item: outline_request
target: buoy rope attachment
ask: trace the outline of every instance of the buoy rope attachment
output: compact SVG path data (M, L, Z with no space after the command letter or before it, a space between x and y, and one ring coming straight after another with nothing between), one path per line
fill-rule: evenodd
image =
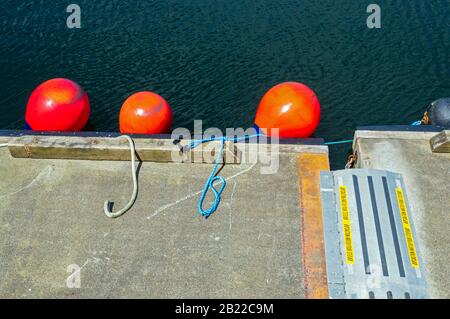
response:
M135 144L131 137L127 135L122 135L116 138L124 138L128 140L130 146L131 158L131 168L133 183L133 192L130 200L126 206L122 209L115 213L113 213L111 209L113 204L113 202L107 200L104 204L104 212L108 218L118 218L124 214L132 207L136 200L138 191L137 170L135 166L136 156Z
M429 122L428 111L427 110L424 114L422 119L414 122L410 125L414 126L427 125L429 124Z

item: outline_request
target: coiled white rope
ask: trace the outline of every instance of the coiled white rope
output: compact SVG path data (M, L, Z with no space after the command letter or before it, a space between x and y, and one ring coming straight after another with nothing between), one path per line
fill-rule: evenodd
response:
M136 156L135 145L133 141L130 136L126 135L122 135L117 138L126 138L129 142L131 154L131 167L133 182L133 193L130 200L126 206L118 212L114 213L111 210L112 202L107 200L104 204L104 211L106 215L110 218L117 218L121 216L129 210L133 205L136 200L138 191L137 173L137 169L135 166Z

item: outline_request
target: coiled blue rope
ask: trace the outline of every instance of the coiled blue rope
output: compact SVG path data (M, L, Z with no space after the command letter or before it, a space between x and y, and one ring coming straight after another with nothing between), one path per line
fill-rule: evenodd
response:
M256 134L252 135L248 135L243 137L213 137L205 139L194 141L189 145L188 150L194 149L200 145L209 142L216 141L220 141L220 146L217 158L215 162L214 166L202 192L202 194L198 204L198 211L203 217L208 218L216 211L219 205L221 200L221 196L226 186L226 180L221 176L216 174L219 165L222 158L224 146L226 141L236 142L261 136L264 134ZM213 194L215 198L213 203L210 208L206 209L207 210L203 209L203 204L207 194L210 189ZM215 189L214 182L218 182L222 185L219 189Z
M421 124L423 123L421 119L420 121L416 121L411 124L413 126L418 126L423 125Z

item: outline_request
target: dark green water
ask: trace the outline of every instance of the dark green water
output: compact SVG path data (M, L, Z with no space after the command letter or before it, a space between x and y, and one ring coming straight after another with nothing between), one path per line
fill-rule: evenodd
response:
M366 8L370 1L300 0L155 0L139 1L111 0L39 0L1 0L0 8L0 129L22 129L26 103L31 91L40 83L52 77L68 77L80 83L89 93L92 110L91 120L98 131L114 131L118 130L118 113L123 102L131 93L142 90L154 90L166 98L175 112L175 126L192 128L194 119L202 119L205 127L247 127L252 125L258 102L266 90L277 83L289 80L304 82L315 90L322 104L323 118L316 135L329 140L350 139L356 126L380 124L409 124L420 117L427 105L435 99L450 95L450 2L446 0L406 0L376 1L382 8L382 29L368 29ZM81 5L82 29L67 29L65 8L72 2ZM343 167L349 146L334 146L332 156L336 167Z

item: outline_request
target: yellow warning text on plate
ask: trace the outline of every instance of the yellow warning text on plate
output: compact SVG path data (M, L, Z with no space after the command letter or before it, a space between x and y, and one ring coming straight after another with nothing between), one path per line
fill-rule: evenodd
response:
M404 197L402 189L399 186L396 190L396 193L400 214L402 221L404 232L406 242L411 264L413 268L419 268L419 263L411 227Z
M354 264L355 261L354 256L353 242L352 235L350 216L348 201L347 186L339 186L340 196L340 200L342 219L343 231L345 247L346 255L346 260L347 264Z

